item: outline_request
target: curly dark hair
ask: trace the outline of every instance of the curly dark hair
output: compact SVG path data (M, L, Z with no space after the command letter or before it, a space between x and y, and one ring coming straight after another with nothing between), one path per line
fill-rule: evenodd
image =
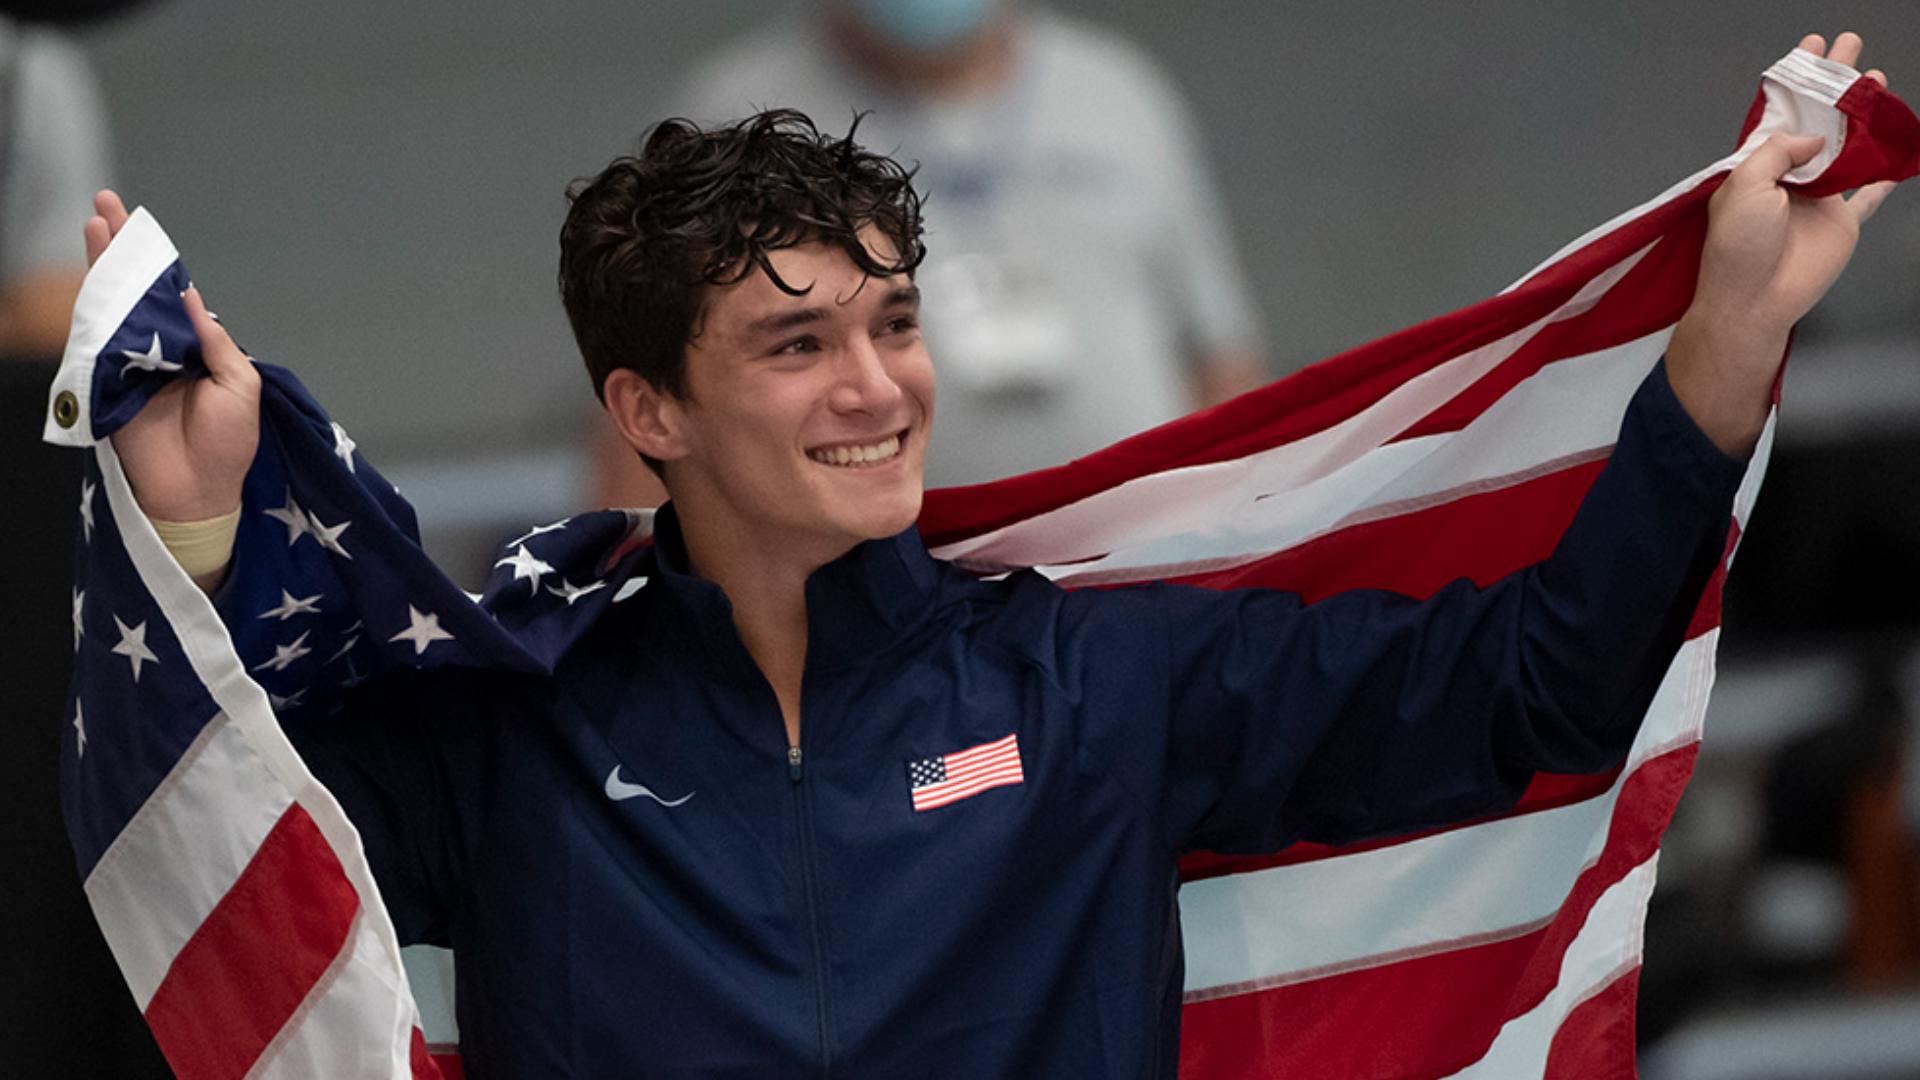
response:
M578 180L569 188L570 209L560 234L559 291L596 392L604 401L604 380L617 368L633 369L659 391L685 398L685 347L694 338L708 288L736 283L759 267L782 292L804 295L776 274L767 253L805 243L836 244L864 271L875 276L911 275L924 257L920 198L912 187L913 171L853 143L859 115L842 139L823 134L802 112L774 109L710 131L678 118L661 122L645 137L639 157L619 157L594 178ZM868 224L878 228L898 255L894 262L879 261L858 236Z

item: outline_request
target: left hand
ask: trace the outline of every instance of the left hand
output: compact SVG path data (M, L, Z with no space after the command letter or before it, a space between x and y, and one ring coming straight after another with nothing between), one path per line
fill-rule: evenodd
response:
M1709 203L1709 226L1694 300L1676 328L1668 358L1669 376L1678 397L1706 433L1725 451L1740 457L1751 452L1771 404L1772 389L1792 326L1823 297L1851 258L1862 226L1894 186L1889 181L1860 188L1850 197L1805 198L1781 186L1786 174L1821 152L1823 139L1775 134L1732 171ZM1856 33L1839 34L1830 53L1820 35L1808 35L1798 48L1852 66L1857 62L1864 42ZM1885 75L1876 69L1865 76L1885 85Z

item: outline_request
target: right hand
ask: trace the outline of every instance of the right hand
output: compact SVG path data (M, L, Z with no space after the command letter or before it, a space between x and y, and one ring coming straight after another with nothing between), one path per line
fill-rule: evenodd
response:
M112 437L138 503L150 518L180 523L224 516L240 506L243 483L258 446L261 376L207 309L197 289L190 288L182 297L202 350L209 377L177 379L160 391ZM126 223L129 215L117 193L102 190L95 198L96 214L84 228L88 263L91 267Z
M1674 392L1701 428L1727 453L1743 458L1752 452L1771 409L1772 393L1792 328L1831 287L1853 254L1863 225L1895 185L1889 181L1863 186L1849 196L1804 197L1785 185L1790 171L1814 159L1824 145L1821 138L1775 134L1732 170L1709 203L1708 224L1694 299L1677 325L1668 351L1667 370ZM1856 65L1864 45L1859 34L1839 34L1830 51L1820 35L1806 35L1797 49L1850 66ZM1873 69L1864 77L1885 86L1885 73Z

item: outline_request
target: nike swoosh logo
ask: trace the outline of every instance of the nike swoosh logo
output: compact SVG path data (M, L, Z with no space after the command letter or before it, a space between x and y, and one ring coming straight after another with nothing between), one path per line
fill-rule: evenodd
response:
M692 798L694 793L690 792L677 800L668 800L659 796L643 785L628 783L619 779L620 766L616 765L607 777L605 784L605 793L612 801L622 801L641 796L649 798L666 807L677 807Z

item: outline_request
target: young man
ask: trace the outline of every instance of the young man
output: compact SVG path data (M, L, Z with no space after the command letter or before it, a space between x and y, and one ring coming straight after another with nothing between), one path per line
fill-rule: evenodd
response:
M1622 756L1721 551L1734 490L1762 425L1788 330L1834 280L1884 187L1830 200L1791 199L1778 182L1818 141L1774 139L1731 175L1716 197L1695 301L1627 414L1615 452L1550 559L1479 590L1461 581L1421 603L1379 592L1346 592L1307 607L1285 593L1152 588L1064 593L1032 573L985 583L928 558L913 529L934 395L931 365L916 329L919 205L902 170L790 115L769 114L711 133L672 123L577 192L562 238L562 292L595 384L630 445L660 469L673 501L657 518L642 591L606 612L547 677L446 670L367 684L343 717L291 729L305 756L354 817L401 939L457 946L462 1051L473 1076L584 1075L1175 1075L1182 966L1174 860L1184 850L1269 851L1294 838L1338 841L1466 818L1508 805L1535 770L1594 771ZM167 390L114 440L149 517L199 523L232 510L256 440L257 376L193 295L188 304L214 377ZM218 586L226 549L198 523L175 546L206 586ZM125 212L105 196L90 246L102 249ZM1848 34L1832 55L1850 64L1861 44Z

